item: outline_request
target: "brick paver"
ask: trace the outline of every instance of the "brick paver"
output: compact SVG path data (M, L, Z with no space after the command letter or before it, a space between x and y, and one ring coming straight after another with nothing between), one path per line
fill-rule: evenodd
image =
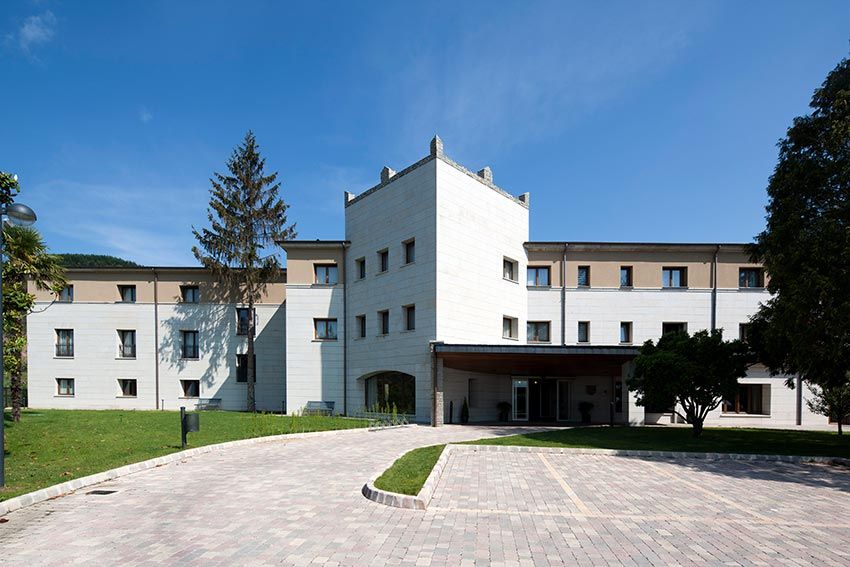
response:
M0 563L31 565L140 565L169 564L204 565L566 565L850 565L850 474L827 466L731 461L640 459L611 456L462 451L453 452L427 512L385 507L361 497L360 486L405 450L418 446L516 432L510 428L445 427L437 429L419 427L267 443L206 454L111 481L96 488L118 491L106 496L87 495L86 490L14 512L0 528Z

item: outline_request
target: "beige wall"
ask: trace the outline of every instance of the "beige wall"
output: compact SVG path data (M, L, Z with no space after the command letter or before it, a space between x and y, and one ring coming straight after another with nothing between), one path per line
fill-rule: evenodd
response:
M340 246L325 248L294 248L287 247L287 283L294 284L315 284L315 277L314 266L318 264L336 264L338 268L339 282L344 281L343 252Z
M538 251L532 250L528 252L528 267L550 267L550 285L553 287L559 287L562 285L561 280L561 267L563 255L563 251ZM521 279L525 277L525 274L520 274Z

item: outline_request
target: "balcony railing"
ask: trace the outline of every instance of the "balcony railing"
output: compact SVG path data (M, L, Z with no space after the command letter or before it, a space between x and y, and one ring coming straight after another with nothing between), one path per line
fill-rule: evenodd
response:
M119 348L119 357L124 358L136 358L136 345L121 345Z
M74 349L72 344L57 344L55 352L57 357L74 357Z

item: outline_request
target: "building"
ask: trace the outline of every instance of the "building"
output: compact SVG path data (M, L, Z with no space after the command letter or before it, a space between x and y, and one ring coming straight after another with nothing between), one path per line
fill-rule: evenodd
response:
M529 242L529 193L515 196L495 185L490 167L473 173L445 156L440 138L433 138L428 156L398 172L384 167L379 184L357 195L345 193L345 241L283 241L288 267L257 307L257 408L297 412L310 401L334 402L335 412L351 415L368 408L391 408L436 425L457 420L466 398L471 421L579 421L582 402L591 403L590 417L594 422L669 423L674 419L668 408L639 407L625 385L639 344L671 330L724 329L727 337L745 336L748 319L768 296L764 269L750 262L743 244L673 244L571 242ZM77 269L70 273L73 292L57 299L39 291L38 312L29 317L29 394L32 407L92 407L173 408L207 398L220 399L224 408L245 408L244 342L239 323L244 309L216 287L206 272L196 268ZM709 416L707 425L824 426L827 419L807 411L804 388L787 389L784 377L773 377L757 366L741 382L738 395Z

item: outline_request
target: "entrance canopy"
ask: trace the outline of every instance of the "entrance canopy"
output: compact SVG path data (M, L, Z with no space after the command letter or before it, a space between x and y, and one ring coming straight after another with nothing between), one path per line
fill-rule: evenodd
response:
M638 353L638 348L631 346L589 346L509 345L469 345L434 343L433 348L436 357L442 361L444 367L468 371L498 374L546 376L620 376L622 369L622 365L633 360Z

